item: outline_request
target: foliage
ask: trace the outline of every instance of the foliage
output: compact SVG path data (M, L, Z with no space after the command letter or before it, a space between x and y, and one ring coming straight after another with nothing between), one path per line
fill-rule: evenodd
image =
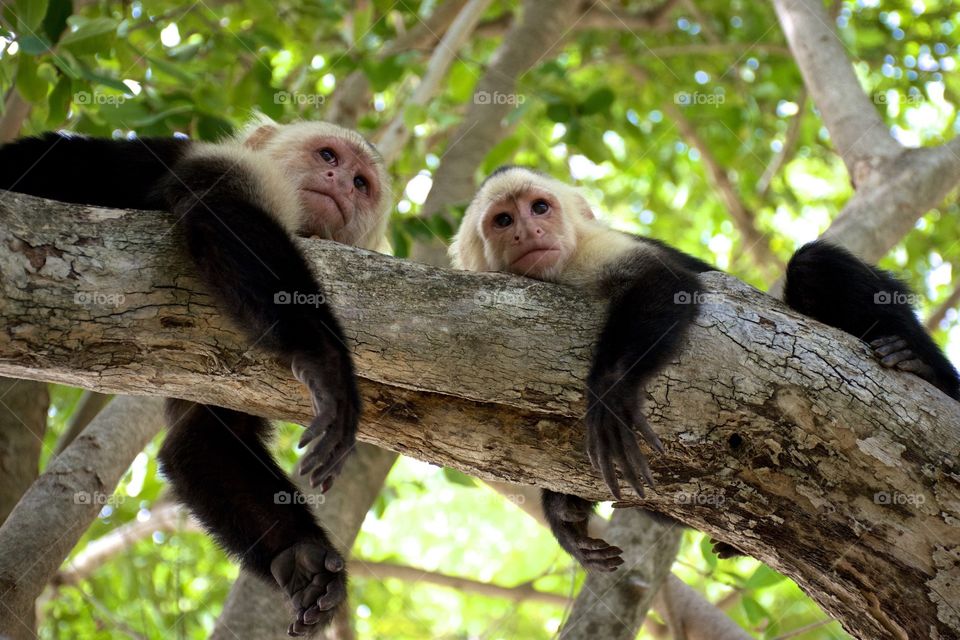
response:
M665 29L576 31L561 52L523 76L504 136L482 163L484 172L506 162L523 163L582 182L590 199L618 226L659 237L763 287L768 273L752 260L710 179L703 152L683 136L670 110L680 110L723 170L778 257L785 260L797 245L818 235L852 194L846 174L812 105L767 2L702 0L678 5ZM32 105L24 133L60 128L106 136L183 134L209 140L230 132L256 109L281 120L322 117L338 85L356 71L371 84L371 104L361 110L359 128L373 136L397 116L414 127L414 138L393 165L400 202L390 234L397 255L406 256L413 242L450 235L463 202L428 220L417 215L441 158L457 141L449 139L503 34L490 29L459 53L440 94L422 109L404 104L427 65L429 46L385 55L383 46L417 26L435 2L289 0L236 2L18 0L4 4L0 22L0 80L7 95L13 86ZM565 595L582 578L545 532L500 497L454 474L406 460L394 470L353 551L357 558L392 561L509 586L532 580L541 589ZM206 637L237 569L204 537L194 534L157 535L124 551L78 587L62 587L44 602L41 637L126 638L129 629L149 637ZM958 132L960 13L951 1L860 0L836 5L838 30L863 83L897 138L909 145L938 144ZM535 603L520 604L427 585L358 577L350 589L360 637L418 638L423 637L551 638L565 616L561 608ZM690 532L674 568L713 601L729 601L728 613L759 637L770 638L824 618L796 586L752 560L717 561L700 535ZM952 199L926 216L883 264L905 274L930 310L948 295L960 266L958 204ZM145 516L162 495L152 444L127 473L116 496L76 549L123 523ZM51 450L79 396L75 390L56 388L46 451ZM960 334L953 311L937 335L960 357ZM765 192L756 188L768 167L781 152L786 159ZM490 24L519 5L516 0L495 1L485 18ZM287 428L277 445L291 465L297 428ZM816 628L798 638L842 638L836 624ZM651 3L622 2L624 11ZM795 140L787 133L799 117Z

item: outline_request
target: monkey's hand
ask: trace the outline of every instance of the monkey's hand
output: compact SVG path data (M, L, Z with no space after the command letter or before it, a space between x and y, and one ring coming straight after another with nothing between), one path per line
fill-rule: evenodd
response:
M323 493L329 489L335 477L340 473L347 458L355 445L357 428L360 413L359 398L349 354L336 349L330 348L322 355L312 352L297 353L292 357L291 368L294 376L309 389L312 399L315 417L302 436L298 446L303 447L320 437L300 463L299 470L301 475L308 475L311 487L320 486Z
M912 373L937 386L938 382L936 373L930 365L922 361L912 349L908 341L897 335L881 337L870 342L875 355L879 359L882 366Z
M270 569L274 578L290 599L295 611L296 619L288 628L288 636L305 636L329 624L338 606L347 600L345 562L335 550L318 542L299 542L276 556L271 563Z
M593 503L577 496L544 491L544 511L551 530L561 547L582 565L587 571L613 572L624 562L621 549L602 540L589 537L587 527L590 516L593 512Z
M663 446L643 415L641 397L641 384L613 375L604 375L588 382L588 407L586 417L587 443L587 454L593 466L598 469L616 500L622 499L616 472L618 466L625 480L640 496L644 495L643 484L644 480L652 489L654 482L646 458L640 450L634 426L638 428L647 442L658 452L663 453Z

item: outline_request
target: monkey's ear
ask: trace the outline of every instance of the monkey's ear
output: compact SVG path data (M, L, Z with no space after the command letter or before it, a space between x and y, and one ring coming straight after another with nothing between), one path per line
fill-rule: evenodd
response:
M487 266L484 255L483 242L478 231L471 227L469 217L465 217L448 250L448 254L451 260L452 266L457 269L476 271L485 271Z
M596 217L591 207L585 198L578 193L575 196L575 204L577 211L581 214L583 218L592 220L597 218Z
M252 150L257 151L262 149L270 139L274 137L279 130L278 125L272 124L261 124L246 134L243 140L243 145Z

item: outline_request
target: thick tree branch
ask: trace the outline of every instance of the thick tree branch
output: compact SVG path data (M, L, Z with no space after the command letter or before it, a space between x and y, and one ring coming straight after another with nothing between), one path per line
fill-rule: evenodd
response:
M729 276L708 273L702 278L710 293L682 351L649 388L646 410L668 451L651 459L658 490L638 500L732 544L795 579L855 635L878 636L899 628L912 637L960 634L960 542L960 405L917 378L881 369L857 339L794 314L777 302ZM603 313L603 302L564 287L503 275L450 272L321 241L301 241L340 316L356 358L365 405L362 439L485 478L492 477L602 499L609 494L582 454L582 383ZM0 345L0 375L57 381L107 392L176 396L302 422L312 417L308 397L292 376L244 341L216 311L181 255L179 231L168 214L90 208L6 193L0 204L0 263L3 267Z
M855 185L861 185L879 159L898 155L904 148L890 136L889 130L877 110L860 85L846 51L821 0L772 0L782 28L808 88L818 108L839 154L845 163Z
M61 454L53 459L42 476L35 481L0 528L0 636L15 634L23 625L24 616L32 607L33 601L56 572L57 568L113 493L117 483L135 456L161 428L159 399L121 398L114 402Z

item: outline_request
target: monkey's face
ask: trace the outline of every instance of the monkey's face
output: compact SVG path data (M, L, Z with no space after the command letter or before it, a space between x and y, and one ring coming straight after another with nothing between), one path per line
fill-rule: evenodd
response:
M569 214L564 208L564 201L553 193L535 185L530 185L523 190L492 202L485 212L481 222L481 232L484 241L486 257L492 268L534 278L548 280L562 270L573 250L573 240L564 221L564 216Z
M328 135L324 136L311 136L306 139L293 142L295 151L282 160L284 170L297 187L304 216L299 231L302 236L317 236L353 245L380 221L380 200L384 187L374 161L366 150L341 136Z

